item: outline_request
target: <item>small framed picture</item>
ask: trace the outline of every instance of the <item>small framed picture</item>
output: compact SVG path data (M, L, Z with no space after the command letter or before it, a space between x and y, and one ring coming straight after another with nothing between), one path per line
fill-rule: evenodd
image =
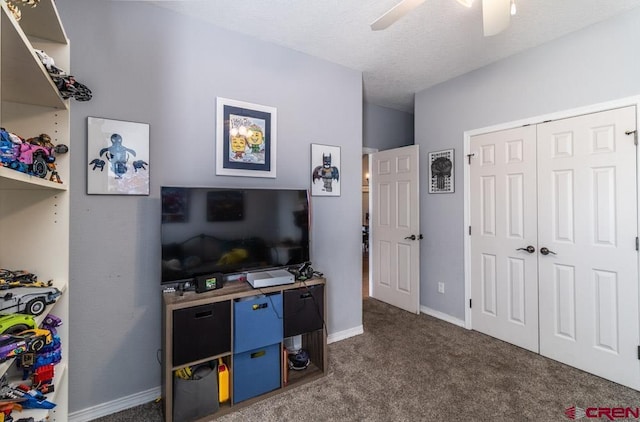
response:
M454 193L454 148L440 151L432 152L428 153L429 171L429 193Z
M315 144L311 144L311 192L312 196L340 196L340 178L341 174L340 159L340 146L334 146Z
M87 194L134 195L149 195L149 162L149 124L92 117L88 117L88 135L87 158L88 169L87 184Z
M216 164L216 175L255 177L276 177L277 109L273 107L255 104L218 97L217 102Z

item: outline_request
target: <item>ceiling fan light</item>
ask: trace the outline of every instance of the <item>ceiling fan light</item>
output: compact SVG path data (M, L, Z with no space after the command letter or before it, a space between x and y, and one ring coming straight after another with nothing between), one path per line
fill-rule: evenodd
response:
M464 6L469 8L472 7L473 0L457 0L458 2Z
M511 0L482 0L483 18L483 31L485 36L491 36L499 33L508 27L510 20L510 8Z

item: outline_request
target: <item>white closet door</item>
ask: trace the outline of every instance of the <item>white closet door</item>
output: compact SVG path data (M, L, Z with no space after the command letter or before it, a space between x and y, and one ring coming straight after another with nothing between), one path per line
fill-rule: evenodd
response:
M544 252L543 247L551 252L539 255L540 354L636 389L640 388L638 289L638 254L636 250L637 222L636 149L633 136L624 133L636 129L636 107L620 109L555 121L538 125L538 252Z
M473 329L538 353L538 296L537 251L530 252L523 250L530 246L536 249L537 234L536 219L536 126L529 126L476 136L471 139L471 149L476 155L471 162L471 253L472 321Z

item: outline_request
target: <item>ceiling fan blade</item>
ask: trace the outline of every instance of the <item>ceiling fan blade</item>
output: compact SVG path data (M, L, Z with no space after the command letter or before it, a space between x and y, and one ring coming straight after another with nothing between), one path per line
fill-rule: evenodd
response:
M484 36L491 36L499 33L508 27L510 20L510 10L511 4L510 0L482 0L483 20L483 24Z
M402 0L396 5L376 20L370 25L372 30L376 31L385 29L394 23L401 18L406 14L412 10L426 1L427 0Z

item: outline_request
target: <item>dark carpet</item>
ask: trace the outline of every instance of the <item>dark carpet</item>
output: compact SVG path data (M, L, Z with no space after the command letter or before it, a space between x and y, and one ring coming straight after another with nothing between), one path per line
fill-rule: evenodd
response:
M573 406L580 408L640 407L640 392L613 383L476 332L467 330L425 315L414 315L369 298L364 300L363 309L364 334L329 345L329 372L326 377L259 402L217 419L221 421L517 421L566 421L565 410ZM102 418L97 421L138 422L162 421L160 404L150 403Z

